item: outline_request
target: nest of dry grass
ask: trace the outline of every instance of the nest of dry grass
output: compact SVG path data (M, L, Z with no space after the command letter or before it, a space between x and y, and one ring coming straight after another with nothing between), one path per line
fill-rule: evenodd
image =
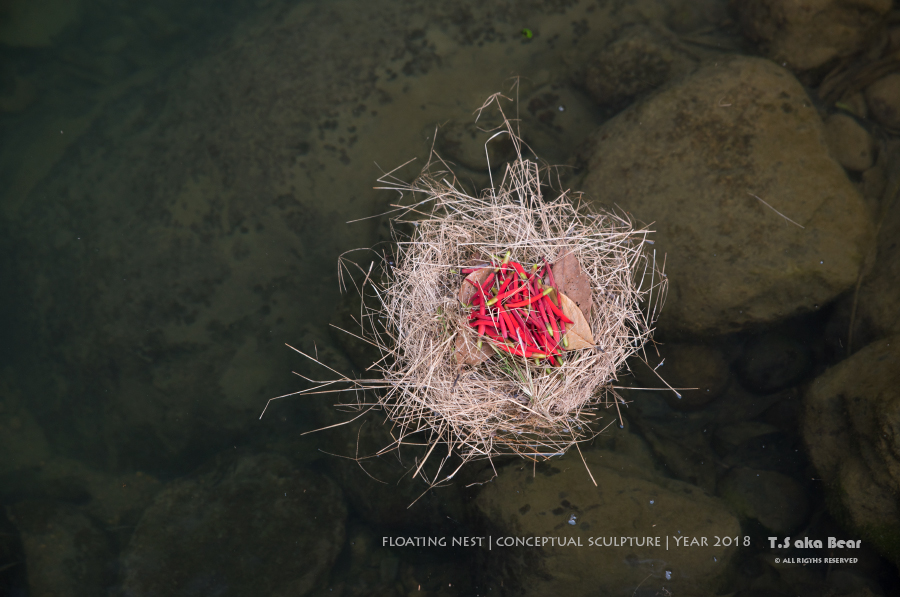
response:
M369 370L376 374L368 379L340 378L354 390L376 390L376 400L358 405L382 408L393 425L394 448L407 443L427 446L427 453L417 461L417 474L439 444L442 460L431 482L448 480L460 469L440 472L454 453L463 461L508 453L537 458L563 454L574 445L591 437L616 418L601 422L596 407L618 405L614 384L627 358L641 349L652 333L652 323L665 295L666 281L652 253L646 250L648 230L636 227L627 216L592 210L568 190L548 199L542 195L552 171L522 157L523 143L503 113L499 93L484 103L499 108L503 123L492 137L509 136L519 157L507 165L501 181L476 197L467 193L446 164L435 154L417 179L407 184L388 174L379 181L406 198L393 221L414 226L412 235L395 234L394 256L364 267L342 260L344 270L357 269L366 275L356 289L377 299L359 312L362 339L377 347L382 356ZM595 345L566 352L560 367L539 366L527 359L498 354L475 366L462 363L460 341L469 347L476 339L466 321L470 308L460 303L461 268L476 261L488 261L509 251L520 264L551 262L573 253L589 281L592 306L587 317Z

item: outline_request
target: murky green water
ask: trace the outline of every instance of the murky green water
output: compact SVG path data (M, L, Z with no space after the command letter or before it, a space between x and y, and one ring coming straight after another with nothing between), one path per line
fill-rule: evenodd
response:
M766 312L715 314L726 291L707 281L719 271L704 261L697 285L679 280L660 325L661 352L651 351L647 361L684 393L624 389L623 419L583 449L604 484L595 491L578 455L540 463L506 460L473 463L453 484L430 491L409 470L423 454L415 449L354 462L391 442L379 412L314 435L304 433L354 418L329 395L275 400L260 421L266 402L332 376L286 346L290 345L339 371L361 374L371 353L332 326L352 325L353 301L339 293L337 256L390 239L386 212L398 197L373 188L379 176L406 163L394 175L409 181L433 147L454 161L459 177L473 189L487 186L481 132L471 126L476 108L519 76L518 113L526 141L548 163L567 165L562 184L589 184L598 204L615 205L653 175L620 167L616 174L638 186L598 183L585 174L615 160L596 160L599 126L625 139L650 112L614 129L609 121L634 102L645 102L703 67L757 52L740 34L723 1L582 1L451 3L269 0L138 5L113 0L0 4L0 503L0 595L483 595L557 590L574 594L667 594L673 574L684 589L741 595L896 594L893 527L867 532L861 549L775 548L768 538L861 540L830 488L843 486L813 467L803 428L813 380L845 360L861 248L828 240L833 222L867 221L846 235L892 230L890 205L869 197L875 174L830 169L858 196L856 212L809 210L805 237L751 196L724 203L710 235L725 240L755 229L740 255L721 249L730 269L770 284ZM688 152L707 156L717 185L768 180L782 169L808 188L819 175L818 156L788 156L768 171L749 171L728 161L746 149L726 128L684 118L684 105L671 104L673 130L646 147L675 147L679 137L704 139ZM668 540L701 533L712 542L737 529L736 548L683 547L690 558L586 544L630 527ZM660 254L693 243L698 231L676 222L675 199L649 211L622 204L646 221L662 220ZM750 260L770 246L782 247L787 264L806 245L828 262L852 263L836 274ZM584 547L500 547L496 539L541 534L580 537ZM890 183L898 165L891 134L872 128L882 147L879 174ZM891 335L867 319L858 328L851 352ZM661 387L646 365L619 383L636 388ZM828 114L830 107L797 96L779 109ZM727 282L751 296L763 286L736 276ZM726 110L743 100L723 93L707 102ZM697 286L711 300L684 307ZM854 563L826 563L825 557L854 557ZM596 575L620 580L596 585Z

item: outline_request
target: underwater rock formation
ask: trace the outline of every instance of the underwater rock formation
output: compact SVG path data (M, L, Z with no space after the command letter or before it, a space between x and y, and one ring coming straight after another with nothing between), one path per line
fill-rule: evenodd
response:
M900 493L900 364L900 337L893 336L869 345L846 360L828 370L813 382L806 395L806 414L803 426L803 432L811 460L830 493L829 505L834 516L846 526L855 529L883 555L896 563L900 563L900 509L897 498Z
M659 324L661 329L676 328L698 333L734 331L755 324L774 321L821 306L854 284L874 229L863 201L838 163L828 153L823 124L801 85L789 72L766 60L741 57L708 65L683 80L625 111L596 131L583 185L588 198L621 207L655 228L657 259L667 258L666 271L670 279L669 296Z

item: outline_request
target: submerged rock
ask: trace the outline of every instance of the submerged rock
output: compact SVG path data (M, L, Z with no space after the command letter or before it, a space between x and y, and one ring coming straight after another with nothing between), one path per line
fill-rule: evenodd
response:
M897 499L900 489L900 368L900 337L894 336L871 344L823 374L812 383L806 396L806 414L803 431L811 460L832 496L830 503L833 515L846 526L853 528L883 555L896 563L900 563L900 510Z
M712 546L714 536L740 536L740 524L720 500L689 484L659 476L642 460L607 451L584 451L584 456L598 485L593 485L577 453L546 463L533 472L532 467L514 463L499 471L499 476L483 490L476 500L477 507L498 529L499 534L517 537L551 537L568 542L566 547L545 545L540 549L527 548L525 566L513 571L511 582L518 582L524 595L633 595L638 587L649 595L664 589L674 594L714 594L724 577L737 548ZM677 547L676 538L682 543L701 536L710 538L710 546ZM660 537L660 547L646 546L646 537ZM666 535L670 546L666 551Z
M836 333L846 341L851 319L853 323L853 342L851 348L855 349L869 341L900 333L900 244L896 241L900 233L900 201L896 200L897 182L887 176L888 180L883 181L883 193L880 198L880 223L877 239L873 240L869 259L874 258L871 269L866 268L858 294L847 298L844 311L835 323L838 327ZM885 170L889 173L900 167L900 143L892 141L884 144Z
M114 579L110 545L107 536L86 516L76 507L68 504L43 500L21 502L8 508L8 516L19 531L25 555L30 595L37 597L63 596L70 597L84 597L106 594Z
M719 484L718 489L719 493L740 515L757 520L771 532L781 534L788 533L800 527L807 519L809 512L808 500L804 489L797 481L786 475L777 472L744 468L737 468L728 473Z
M697 344L676 343L657 346L659 357L653 354L648 363L655 368L655 373L642 363L634 363L633 369L640 384L646 387L665 388L663 381L670 386L678 390L678 394L665 390L661 394L672 407L681 410L691 410L702 407L720 396L726 389L730 380L729 366L721 352L710 347Z
M296 469L286 458L276 455L259 455L241 458L229 466L171 483L144 513L122 558L123 580L122 591L125 596L201 595L307 595L330 569L344 541L346 510L340 490L327 478L313 472Z
M667 45L661 44L658 36L649 31L638 28L630 31L614 42L590 61L586 69L583 82L586 89L597 104L606 110L613 113L623 109L638 96L657 88L665 82L669 76L675 54Z
M622 207L639 219L654 224L657 257L665 255L670 293L659 326L698 332L727 332L813 310L854 284L873 228L862 198L828 152L822 123L800 83L789 72L764 59L738 57L709 65L608 122L597 131L582 187L590 198Z
M834 59L851 55L862 49L885 28L892 4L891 0L741 0L732 2L738 14L744 34L752 40L759 43L764 53L774 60L799 70L814 68Z
M745 387L759 393L770 393L795 385L812 367L812 359L808 347L796 339L779 333L767 333L756 337L749 341L738 363L737 370L739 378Z
M860 172L871 168L874 162L875 152L875 144L871 135L853 118L846 114L832 114L826 121L826 131L829 147L836 160L848 170Z
M868 87L865 92L866 99L872 115L877 120L882 124L893 129L900 129L900 74L894 73L885 76Z

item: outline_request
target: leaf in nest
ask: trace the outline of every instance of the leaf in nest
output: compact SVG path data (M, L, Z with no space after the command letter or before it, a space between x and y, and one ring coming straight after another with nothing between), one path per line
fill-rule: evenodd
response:
M481 349L477 349L477 337L473 330L465 328L459 331L456 338L456 357L459 364L476 366L494 355L492 349L484 342ZM464 280L458 293L458 298L462 304L468 305L477 290L475 284L480 285L484 283L492 270L492 267L482 267L468 275Z
M477 337L473 330L464 329L459 331L456 338L456 358L458 363L473 366L479 365L494 354L493 350L488 345L488 341L485 339L480 350L477 347Z
M558 258L551 266L554 278L557 284L559 292L564 294L577 304L585 318L589 318L592 306L591 280L581 266L576 256L571 248L562 247Z
M592 333L589 325L584 315L576 303L564 294L560 293L558 295L560 307L565 316L573 321L573 324L565 324L566 336L568 340L568 346L567 350L570 350L593 347L594 343Z
M483 267L469 274L464 280L458 293L458 298L461 303L466 304L470 304L472 298L476 291L476 284L480 285L484 283L489 275L493 268L489 267Z

